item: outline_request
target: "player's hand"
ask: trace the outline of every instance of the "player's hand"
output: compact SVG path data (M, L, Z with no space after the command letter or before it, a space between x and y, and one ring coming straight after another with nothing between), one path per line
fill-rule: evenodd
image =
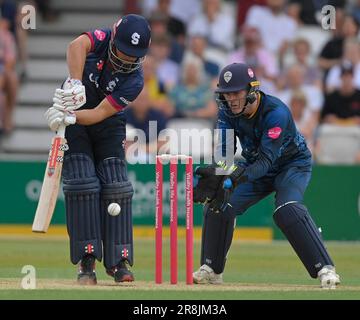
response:
M77 123L76 122L76 117L74 112L70 111L62 111L57 109L53 107L51 107L45 112L45 117L51 130L53 131L57 131L58 130L60 125L64 124L65 126L73 124Z
M199 203L206 204L214 199L221 184L225 176L215 174L216 172L217 165L210 165L205 167L199 167L195 169L194 181L193 200L195 203Z
M53 101L54 102L53 107L59 110L73 111L83 106L86 102L86 96L85 87L80 80L67 78L64 84L62 89L58 88L55 92L54 96Z

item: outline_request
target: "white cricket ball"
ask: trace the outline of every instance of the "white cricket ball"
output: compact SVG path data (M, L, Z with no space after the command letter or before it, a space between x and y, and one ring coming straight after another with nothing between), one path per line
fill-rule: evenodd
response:
M111 216L115 216L119 215L119 214L121 210L121 208L119 204L117 203L113 203L109 204L108 208L108 212Z

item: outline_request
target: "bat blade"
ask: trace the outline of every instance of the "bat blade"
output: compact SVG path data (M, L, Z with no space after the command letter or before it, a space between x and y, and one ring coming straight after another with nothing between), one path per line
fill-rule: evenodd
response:
M66 140L63 133L55 136L52 140L48 159L43 181L41 192L32 227L32 232L46 233L50 224L55 208L59 190L63 162L64 152L67 148Z

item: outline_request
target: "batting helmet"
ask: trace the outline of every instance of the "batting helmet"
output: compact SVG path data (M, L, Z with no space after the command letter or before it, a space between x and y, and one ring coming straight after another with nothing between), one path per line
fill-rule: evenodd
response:
M251 104L256 101L256 93L259 89L260 82L257 79L253 70L247 65L243 63L233 63L228 65L222 69L219 78L219 82L215 91L217 95L217 101L220 102L220 108L225 106L226 112L231 112L230 116L237 116L242 114L245 109L246 105ZM242 112L236 115L232 113L223 95L224 93L237 92L243 90L247 90L246 100L244 104L244 108Z
M113 26L109 48L109 57L110 61L117 72L128 73L134 71L140 67L149 48L151 41L151 30L149 25L145 18L139 15L134 14L130 14L123 17L116 23ZM116 49L128 56L137 58L135 62L133 63L118 57L116 53Z

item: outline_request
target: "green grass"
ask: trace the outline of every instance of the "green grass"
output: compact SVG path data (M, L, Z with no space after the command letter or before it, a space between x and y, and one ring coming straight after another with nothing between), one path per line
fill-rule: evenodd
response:
M327 247L335 262L342 281L341 286L335 290L320 290L318 280L310 278L305 269L287 242L259 243L246 243L235 241L229 254L227 266L224 275L225 284L221 286L184 286L185 272L184 241L179 241L179 286L172 286L168 285L169 273L169 243L164 241L164 285L153 285L154 273L154 241L141 239L135 242L135 263L133 270L137 281L129 286L116 286L106 274L101 263L97 263L98 286L94 288L82 288L76 285L76 267L69 262L69 244L67 240L57 240L44 236L36 239L30 238L16 239L2 238L0 242L0 299L162 299L360 299L360 279L359 275L360 255L360 243L334 242L327 243ZM24 265L33 265L36 269L37 283L40 284L36 290L22 290L20 284L22 277L21 270ZM195 267L198 267L200 243L195 242Z

